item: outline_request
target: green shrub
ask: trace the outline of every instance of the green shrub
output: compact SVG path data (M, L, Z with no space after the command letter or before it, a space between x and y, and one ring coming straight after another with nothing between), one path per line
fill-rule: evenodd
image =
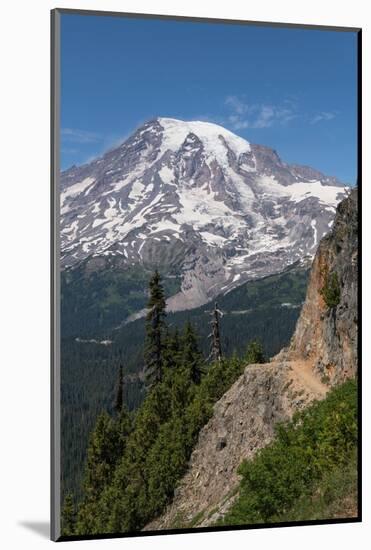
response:
M321 294L327 306L331 309L336 307L340 302L340 298L341 294L338 276L336 272L332 272L325 277L324 285L321 290Z
M238 470L242 477L238 499L221 523L225 525L276 522L300 500L311 494L314 487L333 472L346 466L355 450L357 441L357 395L356 382L351 380L332 390L324 401L317 402L302 412L295 414L291 422L277 426L275 439L270 445L262 449L253 460L243 462Z
M262 363L266 361L264 354L263 347L261 343L257 340L253 340L255 341L250 342L247 348L245 359L247 364Z
M313 488L310 494L305 494L296 501L292 508L276 518L278 522L299 521L304 521L339 518L351 517L357 514L358 486L357 453L355 448L349 459L348 463L328 472Z

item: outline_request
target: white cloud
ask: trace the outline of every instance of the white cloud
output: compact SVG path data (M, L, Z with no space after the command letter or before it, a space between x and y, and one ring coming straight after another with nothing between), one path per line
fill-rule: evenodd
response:
M297 103L296 99L285 99L281 104L261 103L248 103L244 96L228 95L224 102L230 111L225 123L230 125L233 130L238 130L250 128L253 129L260 129L269 128L273 126L285 126L294 119L300 118L310 124L316 124L325 121L329 121L335 118L337 114L335 111L322 111L312 114L298 113Z
M298 116L296 112L296 108L292 101L286 101L281 105L248 103L241 97L230 95L225 99L225 103L231 111L232 111L227 120L234 130L244 129L248 128L259 129L267 128L276 125L285 125Z
M233 109L236 114L242 115L248 112L249 108L249 106L236 96L230 95L232 96L228 96L225 100L225 104L229 106Z
M311 124L316 124L323 121L327 121L331 120L335 118L336 114L335 112L320 112L313 116L311 120L310 121Z

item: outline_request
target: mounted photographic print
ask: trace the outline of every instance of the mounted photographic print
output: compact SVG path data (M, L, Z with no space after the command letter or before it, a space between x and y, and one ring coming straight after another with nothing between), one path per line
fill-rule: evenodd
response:
M57 9L52 16L52 539L64 540L360 521L359 395L361 374L358 369L359 319L358 299L360 168L360 29L356 29Z

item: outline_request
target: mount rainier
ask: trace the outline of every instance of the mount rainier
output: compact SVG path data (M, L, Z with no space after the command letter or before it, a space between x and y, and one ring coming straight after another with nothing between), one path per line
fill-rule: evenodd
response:
M90 273L114 267L122 272L136 266L149 270L157 267L168 276L180 278L180 287L168 301L168 310L173 311L197 307L249 280L281 272L299 260L313 256L321 237L331 229L337 204L346 194L346 187L333 177L327 177L312 168L284 163L275 151L267 147L251 143L220 126L206 122L187 122L166 118L158 118L146 123L122 144L102 157L80 167L71 167L60 175L60 204L61 266L64 271L72 273L80 265Z

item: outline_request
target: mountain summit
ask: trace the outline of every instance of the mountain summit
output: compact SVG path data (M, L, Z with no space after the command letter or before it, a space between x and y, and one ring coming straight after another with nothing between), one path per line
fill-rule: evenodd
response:
M61 262L63 268L72 268L84 261L115 259L122 269L137 265L152 269L156 267L181 278L181 290L168 300L168 309L173 310L192 308L207 302L221 292L226 292L248 280L279 272L307 256L313 256L321 237L331 229L337 204L345 196L345 186L334 178L325 176L312 168L284 163L275 151L264 146L252 144L219 125L198 121L187 122L168 118L158 118L144 124L120 146L88 164L66 170L61 176Z

